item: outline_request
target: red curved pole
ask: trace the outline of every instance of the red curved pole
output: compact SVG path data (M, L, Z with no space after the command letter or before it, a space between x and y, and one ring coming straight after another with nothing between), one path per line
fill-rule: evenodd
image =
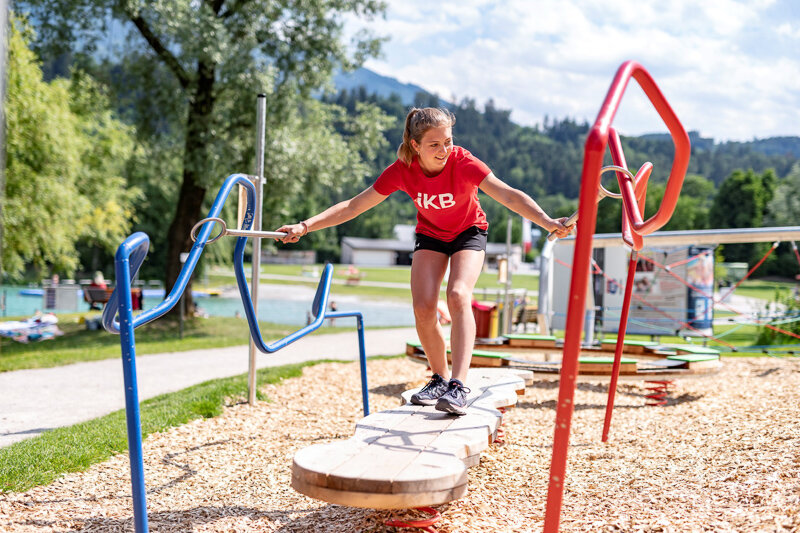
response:
M564 485L578 363L592 248L592 241L596 226L597 206L596 198L600 183L600 172L608 140L610 127L628 82L632 76L639 84L666 124L675 145L675 156L663 200L658 212L645 222L638 208L634 184L629 182L621 190L632 231L640 235L645 235L665 225L674 210L688 164L690 149L688 136L664 97L646 70L637 62L629 61L622 64L617 72L593 126L587 135L579 199L579 215L573 262L573 269L570 287L558 401L556 408L556 418L544 529L545 533L556 533L559 527Z
M621 359L629 312L633 285L638 258L638 251L634 250L631 254L629 261L624 301L622 308L617 334L617 342L615 348L615 354L613 363L612 374L609 385L607 404L601 440L607 443L610 427L615 397L617 383L621 365Z
M639 84L667 126L675 147L675 155L664 195L658 211L646 221L642 221L642 213L634 208L636 195L630 182L622 191L626 211L631 221L633 231L641 235L647 235L663 227L670 219L678 200L690 157L690 142L687 134L676 115L647 71L638 62L628 61L621 66L612 85L612 90L616 84L618 89L609 94L597 120L604 124L607 116L610 122L616 112L621 97L630 78L633 77Z

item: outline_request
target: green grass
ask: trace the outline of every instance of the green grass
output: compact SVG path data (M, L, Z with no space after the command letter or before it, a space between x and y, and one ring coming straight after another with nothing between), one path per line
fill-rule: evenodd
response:
M72 363L120 357L120 338L103 330L89 330L78 321L84 314L59 315L60 320L58 325L65 335L36 343L22 344L7 338L0 338L0 372L24 369L54 367ZM215 317L211 319L194 318L185 320L183 340L179 338L179 323L171 318L163 318L136 329L135 334L137 355L217 348L247 344L249 340L249 329L245 319L231 317ZM260 323L262 335L268 342L285 336L299 328L292 326ZM322 327L313 333L342 332L342 328Z
M71 426L52 430L35 437L0 449L0 492L23 492L35 486L48 484L64 473L82 471L119 453L127 451L126 419L124 410L119 410L103 417ZM223 407L246 401L247 395L247 374L209 381L172 393L166 394L141 402L142 437L184 424L194 419L215 417L222 412ZM303 367L329 361L316 361L257 370L259 384L277 383L288 378L300 376ZM259 395L260 400L267 399Z
M766 301L764 302L775 301L778 294L784 297L790 294L793 288L796 284L792 282L766 281L757 280L745 280L736 290L734 294L750 298L758 298ZM731 288L721 288L720 292L723 296Z

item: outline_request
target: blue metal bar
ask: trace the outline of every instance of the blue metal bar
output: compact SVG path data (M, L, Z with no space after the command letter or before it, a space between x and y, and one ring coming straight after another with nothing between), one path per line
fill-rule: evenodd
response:
M146 505L146 494L143 464L142 441L135 359L135 346L133 309L129 275L130 271L129 256L144 248L145 252L149 243L146 234L140 233L134 235L134 243L130 246L123 245L118 248L115 259L115 269L117 281L117 291L120 295L119 307L122 326L120 332L125 392L126 416L135 528L137 532L146 532L148 528Z
M366 359L363 326L363 315L357 311L327 312L330 289L334 267L329 263L325 265L315 299L315 320L301 329L269 345L265 344L253 306L245 274L243 254L246 238L238 238L234 254L234 270L252 338L257 348L264 353L273 353L281 349L321 327L327 318L356 317L359 339L360 360L362 389L362 399L365 416L369 415L369 406L366 370Z
M211 233L213 224L205 224L199 232L197 238L181 271L171 291L161 303L153 308L138 315L134 320L134 328L138 327L159 318L168 312L177 304L189 281ZM233 174L225 180L209 212L209 217L218 217L228 196L235 185L243 185L247 192L247 207L241 229L250 229L254 216L255 194L255 187L245 174ZM119 333L119 323L114 320L118 310L119 276L117 282L117 287L105 307L103 315L103 324L106 330L112 333ZM131 278L135 275L145 258L147 251L146 247L130 251L131 257ZM136 233L130 237L121 245L120 250L124 247L129 248L141 243L142 238L147 239L146 235L142 233ZM237 243L246 241L246 237L240 237Z
M108 332L120 334L125 389L126 415L135 529L137 533L146 533L148 528L142 445L142 436L135 361L135 328L159 318L171 310L180 300L212 231L213 223L203 225L172 290L159 305L134 317L131 290L131 283L146 257L149 247L149 238L145 233L137 232L127 238L118 248L115 258L116 288L103 311L103 326ZM369 406L363 316L357 311L326 313L333 271L332 264L326 264L314 302L315 319L311 324L267 346L262 337L244 272L244 253L247 237L238 237L234 255L234 269L254 344L264 353L273 353L319 328L326 318L357 317L363 407L365 416L369 416ZM241 230L249 230L254 220L255 187L245 174L233 174L226 179L211 207L208 218L218 217L227 198L235 185L243 185L247 192L247 206Z
M364 334L363 316L361 312L357 311L344 311L340 312L323 313L325 318L357 317L357 326L359 345L359 358L362 389L362 399L364 415L365 417L369 415L369 400L367 380L366 358Z

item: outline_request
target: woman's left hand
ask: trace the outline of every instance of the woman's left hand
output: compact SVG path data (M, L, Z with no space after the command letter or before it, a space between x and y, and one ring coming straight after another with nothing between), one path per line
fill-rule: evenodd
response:
M274 231L280 232L284 232L288 235L282 238L275 238L275 240L279 240L284 243L295 243L299 241L299 239L307 233L307 226L301 223L296 224L290 224L282 226Z
M548 228L551 233L555 233L556 237L563 238L569 235L575 227L574 224L569 226L565 225L568 219L567 217L563 217L558 219L551 219L552 225Z

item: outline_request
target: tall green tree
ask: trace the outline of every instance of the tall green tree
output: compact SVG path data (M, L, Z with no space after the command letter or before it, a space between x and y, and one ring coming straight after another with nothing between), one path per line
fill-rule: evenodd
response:
M765 217L769 215L769 205L773 197L777 183L777 179L773 171L768 169L760 175L751 170L746 171L738 170L734 172L721 184L709 214L710 219L709 224L716 228L761 228ZM725 245L722 250L726 261L741 261L753 263L758 260L766 249L767 244L757 245L748 245Z
M354 66L378 51L380 42L367 33L359 33L350 44L342 41L343 17L353 15L369 18L381 13L384 7L381 0L176 0L169 2L146 2L142 0L32 0L23 4L40 23L41 45L54 54L69 50L77 59L90 57L98 37L104 34L109 18L131 30L128 47L122 51L124 69L138 91L143 89L151 98L136 98L138 120L148 123L152 133L177 126L173 134L181 139L181 173L179 190L167 233L165 282L169 290L180 272L179 254L191 248L190 229L200 219L207 191L229 173L252 170L256 93L268 94L267 145L266 167L271 179L264 195L269 198L291 189L280 182L299 178L284 171L294 171L283 156L310 149L308 145L287 145L285 124L298 122L298 115L319 109L309 103L314 92L329 85L333 68ZM139 80L155 80L158 87L143 87ZM283 211L291 200L283 196ZM331 154L316 153L324 159Z
M93 81L80 77L44 82L38 60L25 42L32 36L24 23L12 17L9 36L8 92L6 101L7 127L7 179L4 212L3 260L6 274L18 279L29 266L42 272L48 269L70 275L80 266L76 247L81 243L111 250L131 227L131 206L137 190L127 188L123 175L125 163L134 149L131 128L112 118L107 98Z
M779 181L773 198L769 203L764 224L770 226L795 226L800 225L800 163L795 163L786 177ZM775 275L794 279L800 272L800 265L789 242L780 245L769 263L765 265L764 273L768 275Z
M792 226L800 224L800 162L794 164L788 175L778 183L774 196L769 203L767 211L768 211L766 222L771 225L780 226Z

